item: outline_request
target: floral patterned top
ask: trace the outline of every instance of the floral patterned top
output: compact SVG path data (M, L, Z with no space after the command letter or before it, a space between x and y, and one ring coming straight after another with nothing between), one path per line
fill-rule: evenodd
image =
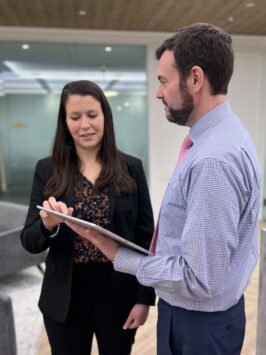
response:
M109 196L108 196L109 188L104 189L101 193L94 193L92 184L84 175L82 178L82 188L76 186L75 193L75 205L76 217L83 219L96 224L104 228L106 228L110 223ZM78 235L75 235L74 244L74 253L73 255L74 263L87 263L91 261L102 262L108 262L109 260L103 255L101 251L94 246L91 242L83 238Z

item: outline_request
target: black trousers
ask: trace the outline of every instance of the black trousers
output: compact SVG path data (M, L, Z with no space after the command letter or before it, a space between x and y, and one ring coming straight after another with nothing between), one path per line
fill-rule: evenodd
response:
M242 296L238 303L226 311L218 312L203 312L191 311L181 308L172 306L162 300L159 300L158 309L157 342L157 355L240 355L243 343L245 330L244 296Z
M44 321L52 352L52 355L89 355L91 351L93 333L96 337L100 355L129 355L134 341L136 330L122 330L130 309L123 309L123 303L122 301L119 308L113 305L120 302L112 302L110 275L112 271L112 263L91 263L87 264L74 264L73 279L72 296L69 314L65 323L61 324L53 321L44 316Z

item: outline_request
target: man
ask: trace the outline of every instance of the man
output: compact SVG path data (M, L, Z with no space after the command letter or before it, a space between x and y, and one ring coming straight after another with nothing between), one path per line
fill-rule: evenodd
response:
M236 355L241 353L245 328L245 318L243 294L248 284L257 260L257 226L260 196L260 175L256 153L251 139L238 118L232 111L226 99L227 89L233 70L234 58L230 36L220 29L208 24L198 23L181 29L173 36L169 38L157 49L156 54L159 64L158 74L159 84L157 98L162 100L168 120L179 125L184 125L190 127L186 154L178 163L164 196L160 211L158 230L154 237L153 244L156 250L154 256L145 256L119 246L115 242L88 230L69 224L76 231L91 241L113 261L115 270L136 275L140 283L154 287L159 298L158 314L157 343L158 355Z

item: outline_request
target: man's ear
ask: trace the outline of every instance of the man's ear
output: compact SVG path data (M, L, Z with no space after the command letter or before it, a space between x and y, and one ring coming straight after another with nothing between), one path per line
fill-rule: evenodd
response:
M195 93L199 92L202 87L204 83L205 77L205 75L201 67L199 66L193 66L191 69L191 71L189 77L189 85L191 90Z

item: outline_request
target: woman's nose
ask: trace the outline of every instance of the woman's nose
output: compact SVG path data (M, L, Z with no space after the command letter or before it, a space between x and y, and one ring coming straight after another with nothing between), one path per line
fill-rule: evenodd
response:
M88 117L82 117L81 122L81 128L86 129L90 127L90 121Z

